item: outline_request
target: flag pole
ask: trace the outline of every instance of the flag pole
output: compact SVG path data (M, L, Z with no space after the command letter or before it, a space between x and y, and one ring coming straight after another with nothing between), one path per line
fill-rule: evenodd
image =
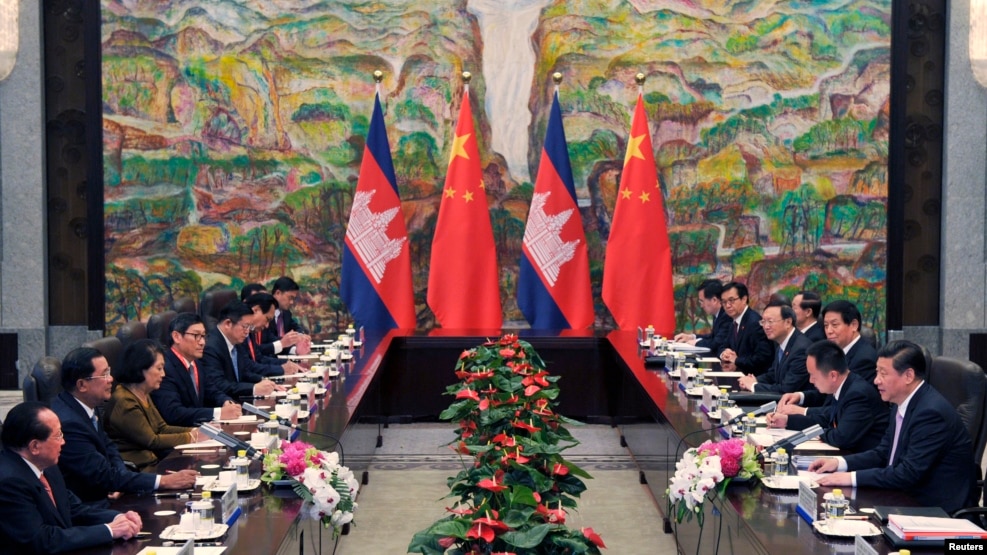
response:
M645 74L640 72L635 75L635 81L638 86L638 90L639 94L643 94L643 86L646 80Z
M469 86L472 76L470 72L468 71L463 71L461 75L462 78L464 83L464 88L468 93Z
M554 72L552 77L554 84L554 91L556 95L559 93L559 87L563 79L563 75L559 72Z
M381 84L384 75L382 71L376 69L373 73L373 78L375 82L375 92L379 97L380 92Z

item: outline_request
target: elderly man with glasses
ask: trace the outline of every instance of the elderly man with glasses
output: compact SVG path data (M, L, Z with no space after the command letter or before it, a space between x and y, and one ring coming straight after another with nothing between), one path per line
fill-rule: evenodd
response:
M255 313L241 301L232 301L220 312L217 327L209 333L203 353L202 361L205 372L214 383L228 396L239 399L270 395L276 390L283 391L284 388L265 378L265 368L251 358L249 352L244 346L244 342L253 330ZM255 316L263 317L263 313Z
M748 306L748 290L745 284L738 282L730 282L724 286L721 296L721 302L724 310L733 321L728 346L719 355L724 371L739 371L759 375L769 368L772 363L773 343L766 336L760 324L761 316Z
M806 351L812 342L795 328L795 315L792 307L779 303L772 303L764 310L760 323L767 338L777 344L776 350L772 365L765 373L758 377L748 374L739 379L739 385L743 389L758 393L788 393L802 390L810 385L806 365Z
M238 418L241 414L241 407L219 389L218 385L205 373L201 363L206 337L205 327L200 317L192 313L179 313L170 325L170 344L165 351L165 376L160 387L151 393L151 397L162 416L168 424L178 426L192 426L214 420Z
M106 433L101 413L102 406L111 396L113 379L106 358L97 350L84 347L70 352L62 362L62 381L63 391L52 403L52 411L58 416L65 439L58 464L68 487L85 503L107 506L108 500L117 498L120 492L144 493L159 489L186 489L194 486L197 473L190 469L167 475L159 475L136 472L126 466L116 446Z

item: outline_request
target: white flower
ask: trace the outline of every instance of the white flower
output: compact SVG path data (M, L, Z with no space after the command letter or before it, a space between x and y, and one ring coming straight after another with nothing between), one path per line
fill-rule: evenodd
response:
M350 512L345 512L337 510L333 514L331 518L331 525L337 528L351 522L353 518L353 514Z

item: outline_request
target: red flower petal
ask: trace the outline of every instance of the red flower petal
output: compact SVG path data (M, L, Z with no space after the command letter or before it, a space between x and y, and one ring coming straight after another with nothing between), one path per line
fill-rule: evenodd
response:
M581 531L586 538L599 547L606 548L606 547L601 537L589 527L585 528L582 528Z

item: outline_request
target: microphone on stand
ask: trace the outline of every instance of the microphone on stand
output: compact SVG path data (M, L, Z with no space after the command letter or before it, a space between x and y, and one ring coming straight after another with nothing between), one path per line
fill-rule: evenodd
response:
M777 407L777 401L772 401L762 405L751 412L756 416L760 416L775 411ZM741 420L749 412L742 412L741 414L728 421L725 425L730 425L735 424Z
M248 457L255 459L261 458L263 454L248 443L228 434L227 433L208 424L200 424L199 429L211 438L236 451L242 450L246 451Z
M784 448L788 451L805 442L818 437L823 434L824 430L821 426L817 424L803 430L789 437L780 440L768 447L764 449L758 454L758 458L762 459L782 448Z

